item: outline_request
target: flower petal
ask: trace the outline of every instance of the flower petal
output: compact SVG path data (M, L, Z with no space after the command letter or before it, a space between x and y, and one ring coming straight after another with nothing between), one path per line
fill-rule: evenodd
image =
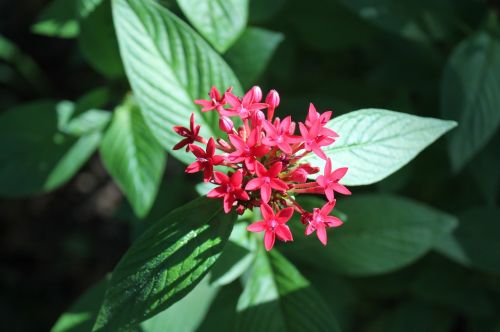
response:
M284 224L285 223L291 218L294 212L294 208L292 207L288 207L286 208L281 210L277 213L276 217L277 221Z
M267 228L267 223L264 221L258 221L249 225L246 229L251 232L261 232L266 230Z
M293 237L291 232L288 226L284 225L278 225L275 229L276 234L279 238L280 239L284 241L293 241Z
M267 204L266 203L262 203L260 206L260 208L262 216L265 220L269 220L274 218L275 216L273 211L271 207Z
M275 241L275 233L271 231L267 231L265 232L264 241L265 247L267 251L270 251L274 245Z
M322 244L326 246L327 242L327 236L325 227L322 225L318 225L317 230L316 228L316 233L318 238Z

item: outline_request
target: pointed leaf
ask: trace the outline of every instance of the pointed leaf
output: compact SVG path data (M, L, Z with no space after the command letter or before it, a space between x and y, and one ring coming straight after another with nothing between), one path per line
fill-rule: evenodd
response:
M442 84L441 101L441 108L443 117L458 121L461 125L449 136L449 151L453 169L458 172L487 142L494 134L500 123L500 81L499 77L500 69L500 40L483 32L481 32L465 40L457 46L451 55L445 68Z
M194 332L204 319L208 310L220 288L210 285L207 275L190 293L164 311L140 324L142 332L162 332L166 331L185 332Z
M206 98L212 84L223 90L232 85L239 94L240 88L239 83L232 71L214 50L186 24L165 8L150 0L113 0L113 15L122 57L129 80L140 105L145 121L159 142L176 157L186 162L191 162L191 156L183 151L172 151L172 147L180 141L180 137L171 128L176 125L188 126L191 112L197 112L196 122L202 125L201 134L205 137L213 135L218 126L216 114L212 112L201 114L200 107L194 104L194 99Z
M255 82L264 71L271 60L277 48L284 38L283 34L259 28L250 27L246 29L242 36L238 40L229 50L225 57L245 87L248 87Z
M379 109L365 109L348 113L328 121L327 127L333 129L340 137L331 145L322 149L332 159L334 167L349 167L348 172L341 182L346 185L366 185L380 181L402 167L415 157L418 153L456 125L455 121L446 121L430 118L425 118L412 115ZM305 160L309 161L314 166L323 167L325 162L311 153Z
M90 65L99 73L111 79L115 79L124 77L124 68L120 56L118 44L114 27L110 22L112 21L111 5L111 1L104 1L97 5L89 12L85 18L80 21L80 32L78 40L79 47L83 55Z
M76 6L77 2L74 0L69 1L67 0L52 0L42 11L37 19L37 21L31 28L32 32L42 35L53 37L66 38L73 38L77 36L79 32L79 24L77 18L77 10Z
M117 109L110 127L105 134L100 148L100 152L104 165L123 191L138 217L146 216L155 200L166 163L166 155L161 147L149 130L145 123L138 107L129 101Z
M155 315L164 310L189 293L203 278L219 257L230 234L236 218L234 214L225 214L219 201L202 197L173 211L153 225L137 239L118 264L114 271L93 331L122 331Z
M357 276L366 276L390 272L408 265L424 255L434 247L440 241L442 237L450 233L457 225L457 220L452 216L419 203L398 196L371 194L373 195L359 195L347 199L339 200L338 207L349 217L349 221L329 232L329 241L326 247L322 246L317 239L313 237L302 239L298 237L293 246L286 246L286 252L302 261L309 263L320 268L343 274Z
M3 113L0 117L0 184L0 195L13 197L40 193L52 190L68 181L90 157L97 147L101 138L101 133L97 131L78 138L73 137L58 131L57 124L56 102L48 101L36 101L14 108Z
M109 276L91 287L74 302L66 312L61 315L52 328L50 332L87 332L91 330L97 316L98 311L104 298L104 296L109 280Z
M338 326L328 307L323 300L294 266L275 250L268 253L260 246L251 270L238 303L237 331L311 331L327 331L331 332L340 331Z
M213 46L218 52L223 53L236 41L243 31L246 26L248 17L248 0L176 0L190 22Z

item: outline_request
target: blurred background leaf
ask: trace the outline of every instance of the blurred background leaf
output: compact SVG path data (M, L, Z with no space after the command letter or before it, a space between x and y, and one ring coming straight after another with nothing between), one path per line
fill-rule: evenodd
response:
M248 16L248 0L176 0L189 21L212 45L218 52L223 53L236 41L243 31L246 25Z

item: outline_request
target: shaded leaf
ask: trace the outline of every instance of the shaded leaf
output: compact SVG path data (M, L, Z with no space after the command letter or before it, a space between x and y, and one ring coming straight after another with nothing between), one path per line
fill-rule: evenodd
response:
M78 4L78 11L80 16L84 18L86 17L94 11L98 6L102 4L103 1L105 2L109 2L108 0L77 0Z
M367 276L390 272L408 265L416 260L432 249L441 238L456 227L457 222L452 216L411 200L395 196L371 194L373 195L360 195L347 199L339 200L338 207L350 218L348 222L330 232L328 246L324 246L313 236L305 239L298 237L293 246L287 246L283 249L293 257L317 267L318 269L327 270L343 274L357 276Z
M240 283L234 281L232 284L222 287L219 291L208 312L205 316L205 318L197 330L197 332L213 331L224 332L235 332L236 312L237 300L242 291Z
M234 214L224 214L220 201L204 198L199 198L173 211L146 230L134 243L115 268L93 331L122 331L155 315L166 309L189 293L203 278L219 257L230 234L235 218Z
M73 38L77 36L79 32L79 24L77 18L77 10L76 6L77 2L74 0L52 0L42 11L38 17L36 23L31 28L32 32L42 35L53 37L68 38Z
M268 253L264 250L263 246L259 246L257 254L245 284L243 292L238 301L238 313L236 330L243 331L340 331L338 326L328 307L307 281L291 263L275 250Z
M87 332L91 330L97 316L98 311L104 298L104 295L110 278L105 278L90 288L72 304L70 308L60 316L51 330L51 332Z
M202 125L201 134L205 137L212 136L218 128L218 120L215 112L201 113L200 108L194 104L193 99L206 98L210 87L215 84L220 90L233 85L237 94L241 90L238 82L232 71L214 50L186 24L165 8L150 0L113 0L113 15L122 57L129 80L140 105L145 121L159 142L176 157L185 162L191 162L191 156L183 151L172 151L172 147L181 139L171 128L176 125L188 126L190 112L197 112L196 122Z
M63 184L71 178L89 158L96 149L101 139L101 132L94 132L76 139L57 130L57 124L56 102L48 101L36 101L11 109L0 115L0 181L2 185L0 189L0 195L13 197L40 193L50 191Z
M183 298L164 311L140 324L142 332L162 332L166 331L185 332L191 332L195 331L205 317L206 313L218 292L218 287L209 285L208 277L206 277Z
M462 41L453 51L444 70L441 89L441 110L443 117L458 121L460 125L449 137L449 153L454 171L459 171L487 142L493 135L500 122L500 79L498 73L500 73L500 40L484 32L480 32Z
M383 179L396 171L413 159L418 153L456 125L455 122L422 117L380 109L365 109L348 113L330 120L326 126L338 133L340 137L331 145L322 149L332 161L334 167L349 167L348 172L341 182L347 185L365 185L374 183ZM313 166L323 167L326 162L313 154L311 154L303 159L310 162Z
M104 165L123 191L138 217L146 216L155 200L166 163L166 155L160 145L156 140L145 123L139 109L130 99L127 103L117 108L114 115L112 123L106 132L100 148L100 152Z
M251 84L255 83L264 71L272 58L276 49L284 38L283 34L259 28L250 27L246 29L242 35L234 45L230 48L225 57L242 83L246 87L250 87Z
M177 0L177 2L190 22L213 46L219 53L224 53L238 38L246 27L248 15L248 0Z
M92 67L101 74L112 79L124 76L124 68L120 56L118 44L114 27L110 22L112 21L111 5L111 1L103 1L95 6L85 19L81 20L80 27L80 34L78 40L80 49L83 55ZM88 0L85 2L92 2Z
M456 238L469 260L471 265L479 270L491 273L500 274L500 241L498 241L500 234L500 209L493 207L483 207L481 208L475 208L465 211L458 216L460 222L455 234Z

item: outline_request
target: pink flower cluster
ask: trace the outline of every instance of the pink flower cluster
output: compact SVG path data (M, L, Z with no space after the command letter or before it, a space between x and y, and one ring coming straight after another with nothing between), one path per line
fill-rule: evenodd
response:
M191 152L196 160L185 169L187 173L203 172L204 181L218 185L206 195L211 198L223 198L224 211L228 213L234 208L240 214L259 205L263 219L248 226L250 232L265 232L264 240L265 248L269 250L273 247L276 237L283 241L293 241L293 236L287 223L295 212L300 213L302 223L306 226L304 234L309 235L315 232L320 241L326 246L327 240L326 228L341 226L342 221L336 217L329 215L335 205L335 192L347 195L351 192L339 182L346 173L347 168L332 169L331 161L321 148L333 144L338 135L325 126L332 116L331 112L318 113L311 103L305 122L298 124L300 135L295 135L296 124L289 115L282 119L274 118L274 111L279 106L280 98L276 90L271 90L267 95L264 102L262 92L258 86L254 86L241 98L234 95L230 87L223 95L213 86L210 92L208 100L196 100L195 103L202 106L202 112L216 111L219 116L219 126L228 138L207 139L199 136L200 126L195 124L193 113L190 119L190 128L177 126L173 129L184 138L173 148L176 150L185 147L187 152ZM307 211L293 198L299 194L324 194L328 201L323 207ZM317 176L316 181L308 181L308 176L321 170L305 162L301 162L302 158L313 152L326 162L322 175ZM214 166L224 166L230 170L226 173L214 170ZM204 150L195 141L207 146Z

